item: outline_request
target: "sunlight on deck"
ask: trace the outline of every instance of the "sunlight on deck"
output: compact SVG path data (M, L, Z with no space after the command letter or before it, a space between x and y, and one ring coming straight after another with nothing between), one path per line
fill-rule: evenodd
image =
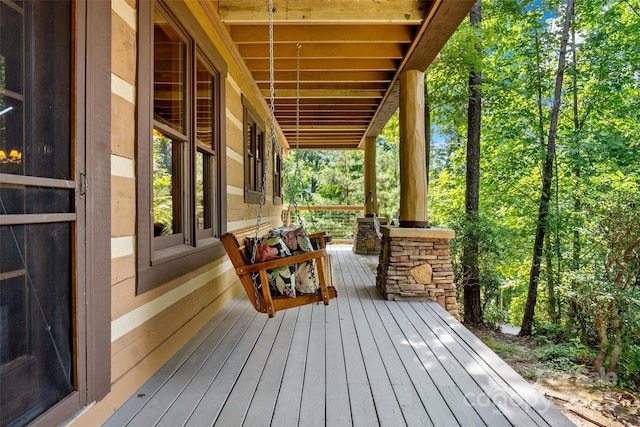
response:
M573 424L484 344L436 303L384 301L375 288L376 256L355 255L349 245L331 245L330 249L338 297L327 306L315 304L279 312L271 319L254 311L245 296L238 297L228 305L109 419L105 426L181 426L186 425L251 426L372 426L377 425L408 426L561 426Z

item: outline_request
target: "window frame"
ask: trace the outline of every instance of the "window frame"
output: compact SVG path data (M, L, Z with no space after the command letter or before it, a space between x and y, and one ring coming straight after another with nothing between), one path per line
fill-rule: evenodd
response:
M272 147L273 159L273 171L272 175L273 187L273 204L278 206L283 204L283 164L282 153L278 149L276 145L279 142L274 142Z
M261 196L262 184L266 163L270 159L264 159L266 152L265 126L260 117L243 94L242 100L243 108L243 147L244 153L244 201L248 204L259 204Z
M226 231L226 158L224 149L225 133L225 78L228 66L186 5L181 3L158 0L138 3L138 62L137 111L138 123L136 148L137 224L137 263L137 280L136 293L140 294L155 288L219 258L226 254L218 238ZM154 55L153 51L154 13L157 9L179 35L187 41L186 54L185 124L183 135L187 141L179 151L180 163L185 169L177 172L183 185L179 192L182 233L179 238L174 235L153 237L153 128L178 133L170 127L162 128L162 124L154 119ZM198 60L213 76L212 127L213 136L210 150L198 142L195 128L197 107L196 90ZM209 193L204 198L210 208L210 229L197 230L196 197L196 164L198 152L205 152L209 156L208 177L211 182Z

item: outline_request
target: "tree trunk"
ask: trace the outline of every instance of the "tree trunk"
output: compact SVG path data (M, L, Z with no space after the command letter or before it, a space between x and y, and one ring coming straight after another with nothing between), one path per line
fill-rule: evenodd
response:
M607 369L607 374L613 373L617 373L618 364L622 351L622 343L623 327L620 321L620 316L616 302L612 301L610 308L610 326L613 344Z
M573 75L573 79L572 83L573 89L572 111L574 132L577 134L581 127L579 118L578 103L577 62L576 35L574 26L571 31L572 41L571 50L572 48ZM580 195L580 186L581 168L579 160L574 162L574 171L576 187L574 194L574 215L576 219L579 218L582 207L582 201ZM572 224L574 228L573 235L573 270L577 272L580 268L581 246L579 223Z
M481 302L481 292L479 280L478 254L479 250L478 222L480 173L479 169L480 157L481 105L481 95L480 86L482 82L480 71L472 69L469 80L468 129L466 164L466 182L465 205L466 222L463 252L463 273L462 277L464 293L464 322L478 324L483 323L483 316ZM482 19L481 13L482 1L477 0L470 13L470 20L472 27L477 27ZM481 54L480 46L476 46L477 53Z
M557 302L556 295L555 273L553 268L552 257L552 251L550 245L550 240L548 237L545 241L546 246L545 255L546 260L547 280L547 313L550 321L556 323L557 315L557 310L556 306Z
M599 373L602 372L608 349L608 342L606 314L602 311L598 310L594 315L595 325L599 340L599 351L598 355L594 361L593 367L594 371Z
M528 292L521 329L519 335L524 337L532 334L532 321L534 316L536 304L543 244L548 221L549 205L555 153L555 144L561 99L568 37L574 6L574 0L568 0L567 3L565 20L562 34L561 45L558 60L558 68L556 78L553 104L549 132L546 157L543 170L543 182L539 207L539 211L533 251L533 257L530 272Z

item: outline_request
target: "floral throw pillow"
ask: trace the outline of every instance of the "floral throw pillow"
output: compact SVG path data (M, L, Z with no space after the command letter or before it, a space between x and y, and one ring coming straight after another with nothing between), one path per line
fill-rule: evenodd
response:
M296 297L296 292L295 267L291 266L286 266L273 269L267 271L269 282L269 287L273 296ZM256 251L256 262L262 262L287 257L292 255L291 251L278 234L269 233L265 236L258 239ZM245 238L245 243L249 256L251 257L255 241L255 238Z
M282 227L277 229L272 230L272 233L276 233L280 235L282 239L292 254L299 254L313 251L313 247L307 234L303 228ZM318 275L315 260L312 260L301 263L295 265L295 283L296 291L300 293L315 293L318 288L318 284L317 279Z

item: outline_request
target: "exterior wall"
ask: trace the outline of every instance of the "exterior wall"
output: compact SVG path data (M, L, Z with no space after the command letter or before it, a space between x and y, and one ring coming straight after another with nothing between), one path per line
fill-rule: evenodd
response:
M111 180L112 184L111 205L111 282L112 296L111 319L111 392L102 400L90 406L68 423L72 425L100 425L116 410L210 319L232 298L242 289L230 262L226 256L150 291L136 295L136 184L135 167L136 123L137 5L136 0L112 0L112 73ZM268 127L268 114L257 92L247 80L247 74L234 58L228 41L218 35L216 28L210 21L211 11L204 11L198 2L186 2L195 19L211 37L213 44L228 65L228 76L220 76L226 80L226 124L226 172L227 230L239 233L251 233L256 221L257 205L244 204L243 146L243 95L249 100ZM263 213L263 226L279 225L281 207L272 205L272 163L269 159L267 200Z

